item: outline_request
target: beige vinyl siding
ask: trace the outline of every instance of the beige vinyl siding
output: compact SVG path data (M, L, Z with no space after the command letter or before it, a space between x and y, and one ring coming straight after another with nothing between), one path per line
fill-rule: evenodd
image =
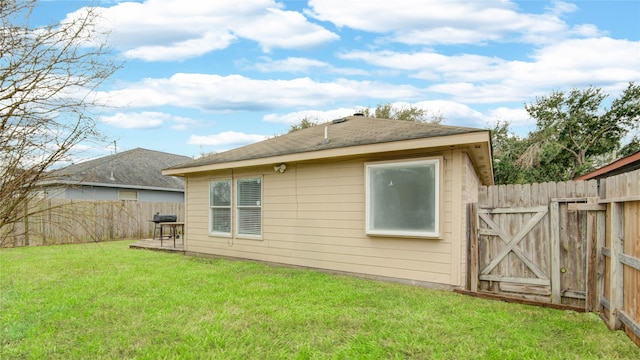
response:
M441 239L415 239L367 236L365 232L365 162L381 160L377 158L354 159L331 163L323 162L288 163L285 173L276 173L271 166L248 168L240 170L200 173L188 176L187 207L187 251L192 252L257 260L424 282L460 286L462 271L460 267L461 240L451 237L460 231L461 188L453 189L464 174L462 154L449 151L430 155L441 157L440 209ZM209 236L208 231L209 181L216 179L245 177L263 175L263 233L262 240ZM458 199L454 201L452 193L457 193ZM461 165L456 171L453 167L456 163ZM455 174L460 175L457 181L453 179Z
M457 259L460 254L459 244L460 220L461 214L458 213L460 198L460 184L461 171L460 166L461 162L459 150L453 150L445 153L444 181L445 185L443 194L444 202L443 216L444 222L443 238L452 243L451 251L448 264L450 268L448 284L456 286L460 285L459 280L460 268Z
M464 230L460 243L461 249L460 266L461 272L460 281L460 285L466 284L468 243L467 239L469 231L468 226L469 222L467 210L468 205L478 201L478 191L480 184L480 180L476 172L472 162L467 153L462 153L463 167L463 186L461 190L462 200L461 208L462 216L462 223Z

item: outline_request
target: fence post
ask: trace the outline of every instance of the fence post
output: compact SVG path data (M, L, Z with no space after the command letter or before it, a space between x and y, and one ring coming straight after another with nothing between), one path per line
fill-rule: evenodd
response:
M597 301L596 305L599 312L603 312L603 307L601 304L601 297L604 297L605 293L606 260L602 250L606 244L606 211L597 212L596 218L597 236L596 240L597 248L597 260L596 264L597 272Z
M29 224L29 201L28 198L25 202L24 207L24 214L23 212L24 220L24 246L29 246L30 244L29 231L30 233Z
M551 290L551 303L560 304L561 302L561 295L560 262L559 216L559 202L553 200L549 203L550 209L550 239L551 267L551 276L550 280Z
M478 261L479 255L478 241L477 228L477 203L473 203L469 205L469 236L470 258L470 291L474 292L478 292L478 281L479 271L478 267L479 263Z
M624 203L613 202L610 204L611 212L611 226L610 230L611 238L611 251L610 263L611 269L609 287L610 285L610 304L609 329L616 330L621 328L621 323L617 316L617 312L623 309L624 301L623 293L624 289L624 266L620 261L620 257L624 252Z
M597 281L597 264L598 260L597 253L598 253L597 244L596 213L588 210L587 215L586 242L587 254L586 261L587 259L586 270L586 290L585 311L590 312L596 310L598 302Z

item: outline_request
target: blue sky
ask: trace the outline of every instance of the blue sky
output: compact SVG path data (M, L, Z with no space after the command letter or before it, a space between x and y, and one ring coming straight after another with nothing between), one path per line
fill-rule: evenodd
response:
M298 1L254 0L152 0L135 2L101 1L99 28L110 32L108 43L124 66L97 91L114 106L99 117L100 129L109 141L116 141L118 151L140 147L190 156L227 150L281 134L305 117L321 123L352 114L362 108L385 103L425 108L430 114L444 116L444 124L485 128L500 120L510 122L514 133L525 134L536 125L524 112L524 104L555 91L596 86L615 96L631 81L640 81L640 1L534 1L320 0ZM43 1L34 16L39 23L58 22L88 6L96 6L94 1L53 1ZM114 151L113 143L81 152L85 158L106 155Z

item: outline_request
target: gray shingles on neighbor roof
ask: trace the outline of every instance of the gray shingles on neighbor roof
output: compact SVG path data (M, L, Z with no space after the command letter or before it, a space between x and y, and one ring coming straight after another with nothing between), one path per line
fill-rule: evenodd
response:
M247 160L316 151L363 145L463 134L487 130L482 129L416 122L363 117L359 116L350 116L344 118L259 142L224 152L211 155L169 168L170 169L179 169L237 161ZM328 141L324 141L325 126L327 130Z
M190 161L190 157L145 149L137 148L130 150L68 166L52 172L49 183L98 184L117 187L140 187L162 189L184 189L184 179L170 176L165 176L161 174L162 169Z

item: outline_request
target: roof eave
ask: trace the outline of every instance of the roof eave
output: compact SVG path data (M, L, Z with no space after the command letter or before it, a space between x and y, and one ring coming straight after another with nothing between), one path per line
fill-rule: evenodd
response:
M38 185L43 186L53 186L57 185L72 186L87 186L102 187L117 188L130 189L149 190L156 191L179 192L184 192L184 188L174 188L158 187L141 185L121 184L102 183L96 182L70 181L68 180L49 180L45 181L41 181Z
M596 178L600 176L606 175L608 173L638 161L640 161L640 152L638 152L626 157L618 160L601 168L588 173L574 179L574 181L584 180L588 180Z
M482 183L488 185L493 183L493 170L491 164L490 133L488 129L479 131L453 135L406 140L371 144L353 146L306 152L235 161L210 164L191 167L166 169L162 171L162 175L179 176L185 176L189 174L212 171L264 165L278 163L295 162L353 156L369 154L417 149L422 148L432 148L473 144L487 143L489 154L488 166L490 169L487 175L483 176Z

